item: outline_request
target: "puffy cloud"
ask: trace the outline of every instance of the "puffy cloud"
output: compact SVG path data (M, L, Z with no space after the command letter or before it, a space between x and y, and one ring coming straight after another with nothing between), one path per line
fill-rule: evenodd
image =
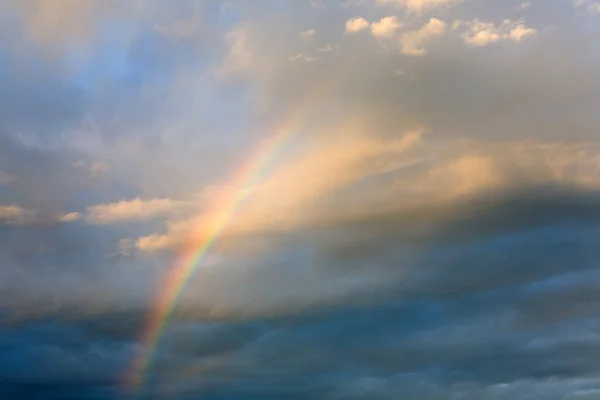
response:
M354 33L367 29L370 25L368 21L362 17L355 17L357 18L353 18L346 21L345 26L346 32L350 33Z
M445 22L436 18L432 18L418 30L410 31L403 33L400 39L402 53L407 55L416 56L422 55L426 53L425 44L434 37L442 35L446 30L447 26Z
M418 29L397 33L403 25L396 16L388 16L370 24L372 36L382 40L396 39L400 45L402 54L414 56L419 56L426 53L425 44L433 38L444 34L448 27L444 21L432 17L428 22ZM505 19L499 27L493 23L476 20L468 22L455 20L451 26L451 31L455 31L464 25L468 29L462 34L463 42L480 47L502 40L508 40L519 42L528 37L537 34L536 30L526 25L524 19L514 21Z
M510 40L515 42L519 42L525 38L537 34L536 30L526 25L524 20L513 21L509 20L504 20L501 25L497 26L493 23L489 22L483 22L476 20L466 23L468 30L461 36L466 43L476 46L483 46L503 40Z
M418 56L426 53L424 45L434 37L442 35L447 30L447 24L443 21L436 18L432 18L419 29L405 31L400 33L397 31L402 27L402 23L399 22L396 16L389 16L371 24L371 32L374 37L385 42L394 45L396 41L402 54L413 56Z
M388 38L393 36L396 32L402 25L398 20L396 16L390 16L379 19L381 20L371 23L371 31L372 35L378 38Z

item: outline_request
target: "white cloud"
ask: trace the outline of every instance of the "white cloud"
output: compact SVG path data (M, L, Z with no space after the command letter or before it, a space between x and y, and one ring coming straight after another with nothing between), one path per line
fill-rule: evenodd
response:
M371 31L372 35L378 38L388 38L394 36L397 30L401 28L402 24L398 20L396 16L388 16L382 18L378 21L371 23Z
M464 41L469 44L477 46L484 46L490 43L499 41L502 37L498 30L494 24L489 22L481 22L476 20L470 23L469 30L462 35Z
M483 22L476 19L472 21L463 23L468 27L467 31L462 34L462 38L465 43L475 46L481 47L503 40L510 40L515 42L519 42L525 38L537 34L536 30L526 25L524 20L513 21L506 19L498 26L491 22Z
M365 19L361 17L355 17L357 18L350 19L346 21L345 26L346 32L351 33L355 33L363 30L368 28L369 26L369 22Z
M436 18L432 18L420 28L415 30L403 32L397 32L402 26L396 16L389 16L371 24L371 34L378 39L393 45L397 43L402 54L413 56L419 56L426 53L425 44L434 37L442 35L447 30L447 24L443 21Z
M527 25L522 24L518 24L518 25L510 30L508 35L509 39L513 41L518 42L525 38L536 34L538 32L534 29L526 26Z
M159 198L148 200L144 200L137 198L132 200L125 200L113 203L103 204L99 204L88 207L87 212L86 219L89 223L102 225L127 221L139 221L148 220L159 217L164 217L181 212L190 208L190 203L174 200L167 198Z
M155 233L139 238L135 243L136 248L145 252L152 252L170 249L174 249L182 245L190 234L191 224L181 222L177 225L169 225L168 233L164 234L159 234Z
M417 56L425 54L426 50L424 46L428 41L434 37L442 35L446 31L447 25L444 21L435 18L431 18L427 23L417 30L407 32L403 34L400 39L401 47L401 52L406 55Z
M77 220L81 217L80 213L76 212L70 212L72 213L68 213L62 216L58 219L58 222L72 222Z
M394 5L400 7L405 8L411 11L419 12L428 10L433 9L437 7L444 6L451 6L458 3L463 0L377 0L377 3L381 5Z

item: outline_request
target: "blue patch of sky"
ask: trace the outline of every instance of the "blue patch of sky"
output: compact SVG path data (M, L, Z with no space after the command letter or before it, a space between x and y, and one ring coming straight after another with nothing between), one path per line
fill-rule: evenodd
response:
M127 48L123 46L122 39L125 33L125 28L114 22L107 22L100 30L98 40L90 43L85 46L70 47L67 51L66 57L66 61L68 65L73 72L72 80L73 84L77 85L89 91L94 91L100 83L108 78L122 78L132 74L133 71L127 56Z

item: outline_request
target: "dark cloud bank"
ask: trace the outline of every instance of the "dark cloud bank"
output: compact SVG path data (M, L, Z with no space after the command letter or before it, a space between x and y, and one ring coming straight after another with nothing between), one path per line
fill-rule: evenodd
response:
M179 314L167 329L155 360L136 398L217 399L321 398L358 399L377 398L440 399L455 398L478 399L540 398L547 399L594 399L600 365L595 351L600 345L598 310L600 304L598 262L600 258L597 203L600 194L566 187L537 187L517 190L451 205L460 208L450 213L443 206L351 222L358 229L335 227L351 233L342 237L321 229L316 262L335 276L358 276L356 270L388 276L391 281L378 292L358 293L321 306L315 305L288 313L285 304L269 316L234 315L199 321ZM26 316L16 321L6 320L1 335L0 387L4 398L49 399L123 399L118 376L135 350L132 344L142 326L144 309L134 306L119 312L110 309L87 316L72 316L68 309L58 309L42 316ZM61 269L77 262L77 253L66 255ZM282 278L277 284L292 287L297 283ZM353 235L362 231L370 235Z

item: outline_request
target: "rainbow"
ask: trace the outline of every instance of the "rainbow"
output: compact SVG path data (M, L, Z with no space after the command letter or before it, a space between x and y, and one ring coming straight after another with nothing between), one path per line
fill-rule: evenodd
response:
M217 201L214 208L209 214L208 224L202 227L208 230L199 238L193 231L177 258L177 261L168 274L166 281L159 289L148 316L139 341L141 349L135 356L124 377L124 385L127 390L134 390L142 385L145 374L151 362L163 331L181 295L203 260L215 244L247 195L248 189L255 185L269 164L294 134L303 120L310 114L309 110L314 109L321 99L343 80L339 73L323 85L316 87L301 99L293 108L294 112L282 121L274 132L248 159L231 181L235 190Z

